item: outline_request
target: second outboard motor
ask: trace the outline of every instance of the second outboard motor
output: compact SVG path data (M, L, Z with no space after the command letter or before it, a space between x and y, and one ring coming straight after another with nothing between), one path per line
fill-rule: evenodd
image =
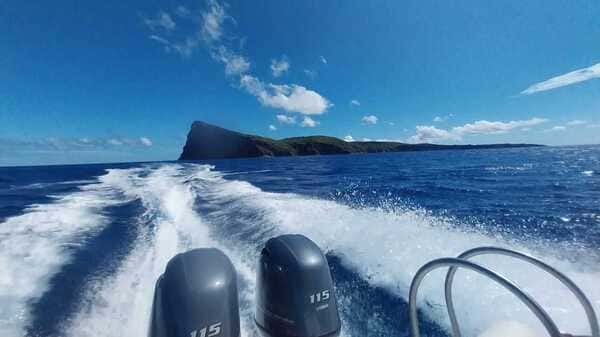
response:
M231 261L219 250L212 248L203 248L189 251L175 256L168 262L164 274L160 276L156 284L149 333L149 337L240 337L240 327L236 273Z
M334 337L339 335L341 327L333 285L328 263L322 252L316 244L302 235L283 235L268 240L260 256L257 274L256 305L255 321L261 332L265 337Z

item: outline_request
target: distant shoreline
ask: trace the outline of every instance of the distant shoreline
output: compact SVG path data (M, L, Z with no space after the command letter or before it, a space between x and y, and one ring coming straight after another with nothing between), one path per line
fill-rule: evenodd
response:
M123 165L144 164L167 163L177 162L177 159L164 159L158 160L131 161L118 161L96 162L92 162L62 163L20 164L5 164L0 167L0 169L25 168L59 167L66 166L113 165ZM546 148L582 147L598 147L600 144L571 144L569 145L538 145L539 147ZM190 159L189 162L199 161L203 159ZM250 158L237 158L240 159L252 159ZM183 162L187 160L179 160ZM226 159L225 157L220 159Z
M426 143L414 144L395 142L359 141L347 142L338 138L326 136L314 136L287 138L279 140L253 135L245 134L223 128L196 120L192 125L182 152L178 160L195 160L241 158L323 155L360 154L390 152L407 152L449 150L468 150L533 147L541 147L546 145L532 144L513 144L449 145L432 144Z

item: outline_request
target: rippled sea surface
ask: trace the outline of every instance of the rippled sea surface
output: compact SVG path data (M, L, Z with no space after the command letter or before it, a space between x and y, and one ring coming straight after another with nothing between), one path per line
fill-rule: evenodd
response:
M0 168L0 336L146 336L155 280L163 271L166 263L174 254L196 247L219 247L230 257L239 274L242 336L259 336L252 321L257 253L268 238L285 233L301 233L312 239L325 251L332 269L343 326L342 336L408 336L407 295L410 282L418 268L433 258L454 256L475 246L492 245L525 251L549 263L573 279L588 295L596 311L600 312L600 146L580 146L516 149L421 152L388 154L245 159L213 161ZM455 283L455 301L464 336L475 336L499 320L518 320L543 333L543 326L513 296L480 276L460 270ZM477 262L496 270L517 283L543 305L562 330L577 334L590 334L583 310L562 285L530 266L504 257L477 257ZM430 336L448 336L448 326L442 292L444 272L428 275L418 295L423 334Z

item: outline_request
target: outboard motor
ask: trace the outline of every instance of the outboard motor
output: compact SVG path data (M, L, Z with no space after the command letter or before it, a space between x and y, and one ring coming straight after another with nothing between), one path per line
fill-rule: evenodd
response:
M204 248L189 251L175 256L168 262L164 274L160 276L156 284L149 333L149 337L240 337L240 327L236 273L232 263L220 250L212 248Z
M261 332L265 337L335 337L339 335L341 327L333 285L328 263L322 252L316 244L302 235L283 235L268 240L260 256L257 274L256 305L255 321Z

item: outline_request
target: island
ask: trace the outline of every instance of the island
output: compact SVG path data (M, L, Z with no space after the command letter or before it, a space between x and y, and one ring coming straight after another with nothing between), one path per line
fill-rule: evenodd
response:
M348 142L335 137L317 135L313 136L286 138L278 140L254 135L245 134L223 128L200 121L194 121L192 125L179 160L195 160L232 158L292 156L325 155L416 151L489 149L504 148L515 148L541 146L534 144L494 144L472 145L445 145L425 143L415 144L398 142L378 141L356 141Z

